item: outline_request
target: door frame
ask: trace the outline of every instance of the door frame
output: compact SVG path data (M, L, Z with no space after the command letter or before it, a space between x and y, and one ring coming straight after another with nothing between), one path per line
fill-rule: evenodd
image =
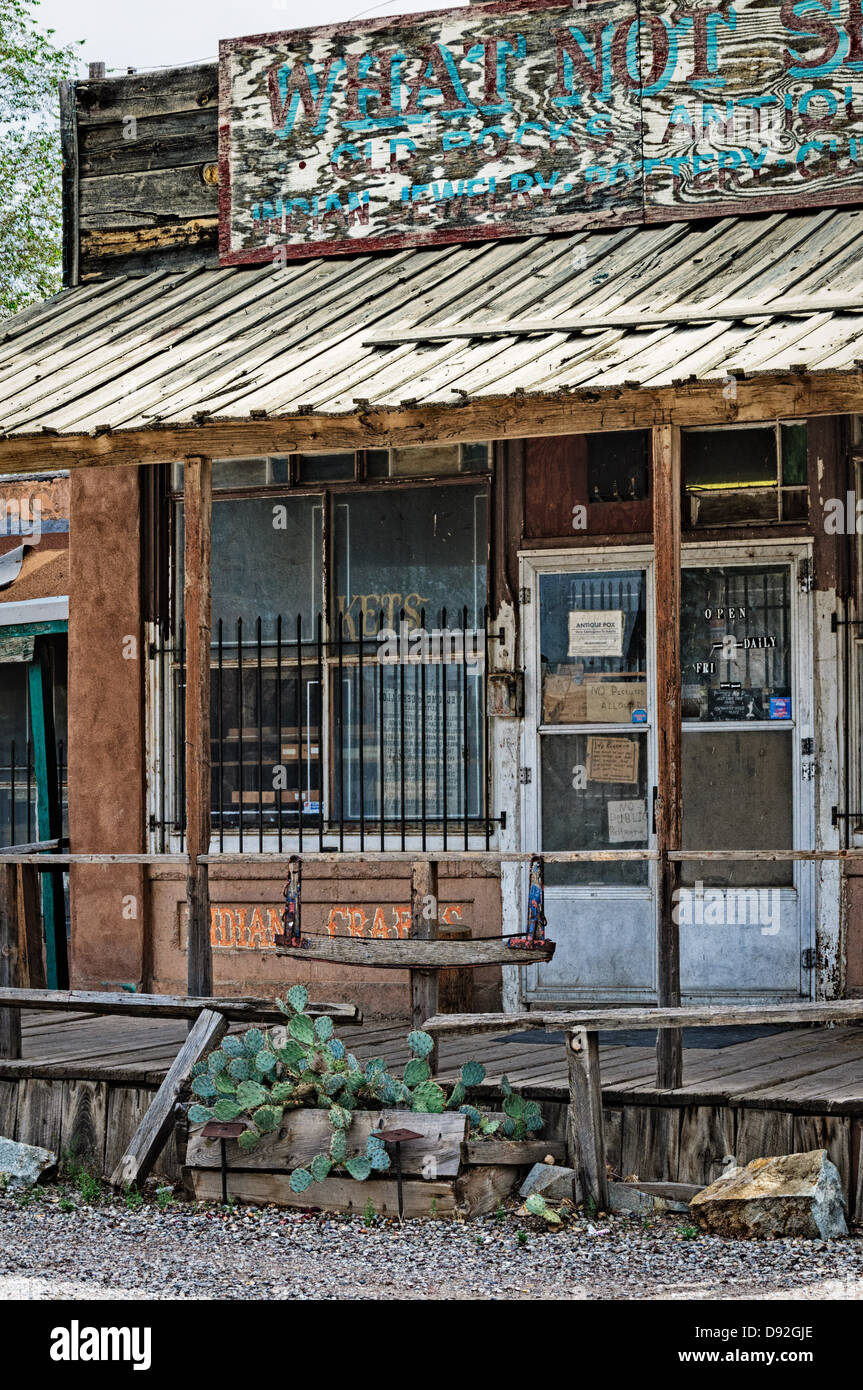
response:
M519 552L519 582L527 600L522 608L520 663L525 673L524 716L521 729L521 766L531 770L531 782L521 784L521 848L530 850L541 844L540 657L539 579L543 573L643 569L646 574L646 597L648 668L648 788L656 785L655 636L656 632L656 604L653 545L613 545ZM681 568L787 563L791 568L790 623L792 642L792 754L794 798L793 813L793 847L816 848L815 780L803 778L801 745L803 737L815 738L813 638L813 594L801 589L801 562L812 561L812 540L777 538L750 542L730 539L707 541L687 539L681 545ZM816 865L811 861L794 861L793 888L797 895L800 948L799 997L814 998L815 972L803 967L803 952L816 946ZM649 861L648 884L642 887L597 886L563 890L567 895L584 901L628 897L651 898L657 913L656 861ZM528 967L523 978L522 994L531 994L537 989L539 967ZM658 979L655 932L652 976L655 988ZM648 847L656 848L652 825ZM717 729L738 727L717 722ZM719 1002L718 996L710 995L710 1002ZM527 872L523 865L525 893Z

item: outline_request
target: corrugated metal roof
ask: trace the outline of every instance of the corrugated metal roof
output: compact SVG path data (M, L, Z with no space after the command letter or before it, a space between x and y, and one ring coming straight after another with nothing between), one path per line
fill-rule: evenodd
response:
M247 268L206 269L111 280L71 289L7 322L0 331L0 431L7 436L52 431L75 434L224 420L351 412L360 405L393 408L534 393L640 386L652 388L739 375L853 370L863 351L863 210L843 208L429 248ZM374 342L377 337L469 325L486 335L431 342ZM695 307L738 317L651 323L650 315ZM806 312L788 312L789 297L806 302ZM740 318L742 299L759 318ZM602 327L606 313L620 320Z

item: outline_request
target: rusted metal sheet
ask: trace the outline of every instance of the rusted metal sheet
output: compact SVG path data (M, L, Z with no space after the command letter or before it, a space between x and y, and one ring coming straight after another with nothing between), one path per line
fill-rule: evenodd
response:
M860 0L834 0L815 15L791 0L739 0L714 8L671 0L521 0L224 41L220 61L220 258L225 265L329 253L486 239L532 233L859 200L863 187L863 8Z

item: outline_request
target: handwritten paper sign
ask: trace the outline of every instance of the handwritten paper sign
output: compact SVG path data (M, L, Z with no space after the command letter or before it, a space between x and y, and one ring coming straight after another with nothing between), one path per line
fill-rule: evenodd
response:
M731 0L721 4L679 0L522 0L225 40L220 47L220 257L224 264L625 224L860 200L863 184L863 21L860 0Z
M645 842L648 837L647 804L643 799L635 800L609 801L607 805L608 813L608 839L611 844L630 842Z
M617 736L590 736L587 740L587 781L618 783L638 783L638 772L639 740L635 738L625 738Z
M593 681L589 680L585 682L586 698L586 720L590 723L612 723L616 722L631 723L633 710L642 709L647 705L647 687L645 683L633 681Z

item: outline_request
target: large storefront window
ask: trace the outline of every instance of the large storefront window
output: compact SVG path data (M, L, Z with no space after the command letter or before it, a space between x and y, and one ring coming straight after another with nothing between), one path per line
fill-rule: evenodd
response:
M229 469L231 496L215 494L212 530L212 803L217 833L262 841L264 834L466 833L487 827L485 714L487 538L487 484L480 478L434 484L325 486L353 455L322 456L323 472L293 459L290 471L303 495L270 481L273 461L254 466L247 496L242 469ZM182 602L177 591L175 719L182 728ZM182 504L179 498L175 574L181 574ZM476 460L454 451L455 469L474 472ZM318 471L323 490L309 492L304 481ZM182 805L179 766L174 801Z

